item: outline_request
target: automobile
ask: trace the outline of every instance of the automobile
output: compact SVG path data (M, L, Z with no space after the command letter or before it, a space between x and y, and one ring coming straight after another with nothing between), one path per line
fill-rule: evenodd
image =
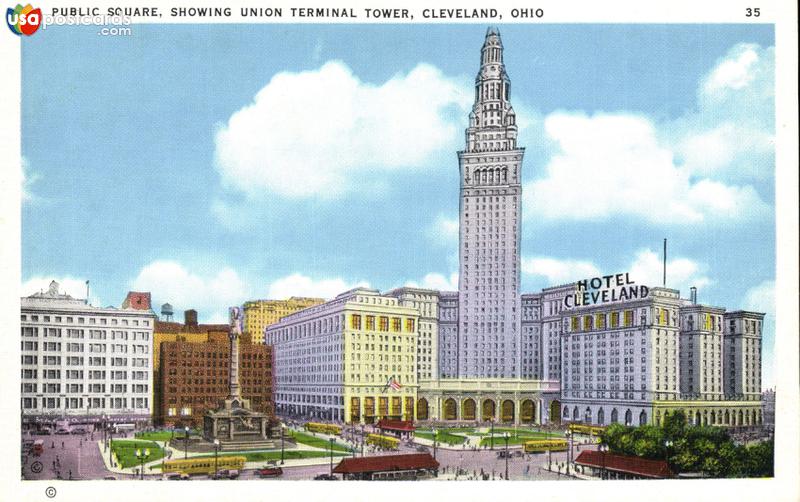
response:
M212 475L212 479L235 479L239 477L239 471L234 469L231 470L227 469L221 469L216 474Z
M335 476L328 474L321 474L316 476L312 479L317 480L337 480L339 479Z
M33 435L51 435L52 433L52 431L48 428L43 428L39 430L37 430L32 432Z
M68 429L62 429L64 428L56 430L55 434L58 435L68 435L70 434L70 430Z
M114 476L106 476L102 479L107 480L115 480L118 479Z
M183 473L172 473L167 476L166 479L171 480L189 480L190 478L189 474Z
M517 450L512 453L512 455L515 457L522 457L524 456L524 452L521 450Z
M85 432L87 431L83 428L79 427L78 428L74 428L71 430L71 434L75 435L79 435L87 433Z
M419 452L426 453L429 451L427 447L421 445L416 447L416 451Z
M266 467L261 469L257 470L257 474L262 478L266 478L282 476L283 472L281 467Z

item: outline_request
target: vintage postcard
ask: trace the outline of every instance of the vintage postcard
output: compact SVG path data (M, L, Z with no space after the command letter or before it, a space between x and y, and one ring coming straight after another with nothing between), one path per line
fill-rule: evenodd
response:
M2 180L6 398L4 483L10 500L154 499L355 500L457 497L464 500L598 497L676 499L716 497L798 499L797 80L797 7L776 2L651 5L632 3L415 3L408 5L172 2L61 2L8 4L2 48L7 73ZM420 481L389 485L354 481Z

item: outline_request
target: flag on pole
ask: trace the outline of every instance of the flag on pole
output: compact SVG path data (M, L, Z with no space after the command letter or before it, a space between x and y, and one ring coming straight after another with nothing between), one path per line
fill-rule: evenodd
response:
M396 378L395 375L393 375L389 377L389 378L383 389L383 393L384 392L390 387L394 390L398 390L402 388L403 387Z

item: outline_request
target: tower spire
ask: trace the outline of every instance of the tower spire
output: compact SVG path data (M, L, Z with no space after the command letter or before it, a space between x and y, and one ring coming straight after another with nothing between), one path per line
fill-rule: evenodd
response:
M511 150L516 148L517 132L515 113L510 103L510 94L511 84L504 65L502 40L498 29L490 26L487 30L486 35L481 51L481 65L475 80L475 101L469 117L469 126L466 131L466 151L473 152Z

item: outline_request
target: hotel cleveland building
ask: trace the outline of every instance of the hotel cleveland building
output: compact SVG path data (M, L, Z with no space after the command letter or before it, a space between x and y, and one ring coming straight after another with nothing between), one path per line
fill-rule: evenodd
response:
M301 414L323 410L322 416L354 423L388 415L409 417L406 397L414 397L413 417L420 420L464 422L629 424L634 425L660 423L666 414L681 409L692 423L739 427L761 424L761 342L764 314L698 304L694 288L688 300L675 289L626 285L627 280L586 291L591 279L524 294L520 293L520 254L523 148L517 144L516 118L511 102L511 82L503 60L503 46L498 30L489 28L483 44L463 151L458 152L460 185L459 283L457 292L403 288L385 294L402 300L390 308L409 307L414 310L382 314L418 320L426 328L415 330L417 380L403 396L402 413L365 411L364 400L381 399L381 382L388 373L380 363L388 354L381 330L359 334L345 297L295 314L266 329L266 343L273 344L278 355L277 377L279 409ZM374 302L382 297L376 292L350 292L352 296ZM357 337L378 337L376 352ZM374 380L370 364L374 356L380 377Z

